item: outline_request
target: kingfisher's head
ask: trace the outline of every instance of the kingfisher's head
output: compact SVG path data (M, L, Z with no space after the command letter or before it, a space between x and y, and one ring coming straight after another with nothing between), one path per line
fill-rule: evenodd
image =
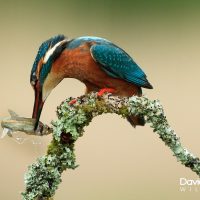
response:
M36 57L31 71L30 82L34 90L35 94L35 99L33 111L32 118L36 119L35 128L36 131L38 125L43 106L46 99L54 87L61 81L60 77L56 75L56 73L51 74L51 70L54 63L58 58L62 52L66 47L67 41L66 37L62 35L58 35L58 36L53 37L46 41L42 43L39 49Z

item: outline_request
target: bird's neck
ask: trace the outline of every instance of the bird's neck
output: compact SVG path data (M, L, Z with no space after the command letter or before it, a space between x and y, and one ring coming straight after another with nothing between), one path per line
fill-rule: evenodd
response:
M62 76L51 71L48 75L44 82L43 89L43 94L42 92L43 98L42 96L44 102L54 88L61 82L63 78Z

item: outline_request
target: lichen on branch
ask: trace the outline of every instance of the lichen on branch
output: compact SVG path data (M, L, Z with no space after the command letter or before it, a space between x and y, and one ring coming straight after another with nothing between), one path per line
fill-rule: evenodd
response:
M48 145L47 155L40 157L35 163L30 166L28 171L25 176L26 191L22 195L24 200L50 200L54 195L57 188L61 181L61 175L64 170L69 169L74 169L77 167L76 163L76 159L74 151L74 145L76 140L83 135L85 126L89 125L93 118L104 113L115 113L122 116L124 118L131 115L141 115L145 116L145 119L162 140L172 151L174 156L184 165L188 167L198 175L200 175L200 160L192 154L185 148L181 145L180 140L173 129L169 125L165 116L163 108L158 100L154 100L152 101L145 97L139 97L135 96L129 97L122 97L114 96L108 93L100 97L94 92L77 98L75 104L70 104L72 97L61 103L57 110L58 120L52 123L53 127L53 139L49 146Z

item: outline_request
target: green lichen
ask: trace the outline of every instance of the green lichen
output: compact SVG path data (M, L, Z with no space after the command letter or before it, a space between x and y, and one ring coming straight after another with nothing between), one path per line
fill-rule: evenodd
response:
M126 118L125 117L129 116L130 113L127 107L128 106L121 106L123 107L119 108L119 113L122 117Z
M53 155L61 155L63 153L62 150L60 142L59 142L56 140L54 138L48 146L47 153L49 156L50 154Z
M28 171L25 176L26 190L22 195L23 200L48 200L53 197L57 188L61 181L61 175L64 170L69 169L74 169L77 167L76 163L76 159L74 151L74 144L78 138L82 136L84 131L84 127L88 125L94 117L106 113L115 113L123 117L127 117L131 115L141 115L145 116L146 121L153 129L153 131L157 133L161 139L172 151L177 160L190 169L199 175L200 175L200 160L189 152L186 148L182 147L179 139L174 130L171 129L164 114L164 111L159 101L155 100L152 101L145 97L138 97L134 96L129 98L121 98L107 94L102 97L98 97L96 93L91 93L77 98L77 102L71 106L69 103L73 98L70 98L63 102L57 109L58 121L52 122L53 128L53 139L49 146L48 145L47 155L43 156L30 166Z

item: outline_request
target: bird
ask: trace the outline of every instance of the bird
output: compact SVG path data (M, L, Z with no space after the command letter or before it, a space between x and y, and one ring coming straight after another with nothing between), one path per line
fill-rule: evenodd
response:
M30 81L35 93L35 98L32 116L35 121L34 130L37 129L44 103L51 92L64 78L73 78L78 80L85 84L86 88L85 94L93 91L98 93L99 96L103 95L106 91L122 97L129 97L134 95L138 96L142 96L142 88L153 89L153 87L147 79L146 75L139 65L134 61L132 57L121 48L115 44L108 40L100 37L90 36L83 36L72 39L68 39L66 36L59 34L43 42L40 46L31 70ZM144 126L145 124L144 116L131 116L126 118L134 127L137 125Z

